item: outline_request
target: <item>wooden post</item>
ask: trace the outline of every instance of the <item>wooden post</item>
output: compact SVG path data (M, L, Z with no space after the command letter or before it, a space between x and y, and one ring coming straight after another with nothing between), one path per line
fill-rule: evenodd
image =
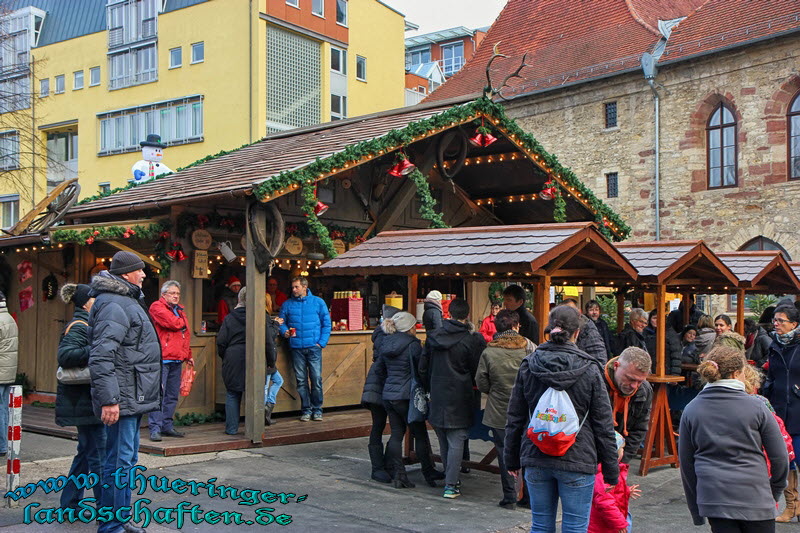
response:
M745 289L737 289L737 301L736 318L735 331L741 335L744 335L744 321L745 299Z
M266 378L265 354L266 350L266 315L264 307L264 300L266 292L266 275L256 269L254 252L256 248L254 238L247 222L246 288L246 321L247 325L246 338L245 418L245 437L254 443L262 443L264 428L264 389ZM248 209L248 223L250 216L256 217L254 223L259 226L266 226L266 212L262 209Z
M624 322L625 318L624 311L625 295L619 291L615 296L617 304L617 333L621 332L624 328Z
M539 289L535 294L534 303L534 315L537 319L539 327L539 339L540 343L545 342L544 331L548 323L550 297L551 277L543 274L538 285Z
M406 310L413 315L416 316L416 305L418 289L418 274L412 274L408 276L408 293L406 305Z
M691 294L687 292L682 294L683 314L683 324L686 325L690 323L691 311L691 307L690 300Z
M666 317L664 311L664 305L666 301L666 287L661 283L656 286L655 298L656 296L657 321L656 332L657 330L656 341L656 376L662 377L666 376Z

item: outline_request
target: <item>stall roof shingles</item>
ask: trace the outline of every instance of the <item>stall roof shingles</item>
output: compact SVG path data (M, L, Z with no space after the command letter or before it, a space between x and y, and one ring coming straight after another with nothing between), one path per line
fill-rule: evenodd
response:
M700 241L695 242L683 242L672 244L668 242L660 244L655 242L650 245L641 245L637 243L620 243L616 246L638 271L640 276L659 276L698 245Z
M779 251L741 251L737 252L717 253L721 261L742 281L752 285L760 282L766 276L779 269L782 273L786 273L786 285L796 290L800 288L800 281L798 273L791 264L787 263ZM788 265L789 273L785 270Z
M289 170L307 165L319 158L323 158L343 150L351 144L385 135L394 129L402 128L413 122L436 115L452 106L432 106L396 110L302 129L292 133L273 134L253 144L201 164L115 194L72 208L71 214L87 214L93 210L131 205L153 201L162 202L200 197L221 192L247 190L256 182Z
M591 223L529 226L528 225L479 228L461 228L454 230L399 231L385 232L347 252L346 256L330 260L323 265L322 269L395 267L400 266L435 266L459 265L486 266L512 264L529 264L568 238L589 227Z

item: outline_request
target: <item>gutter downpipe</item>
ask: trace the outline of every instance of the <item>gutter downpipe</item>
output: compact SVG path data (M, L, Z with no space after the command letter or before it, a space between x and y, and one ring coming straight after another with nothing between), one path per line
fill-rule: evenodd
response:
M660 96L655 86L654 78L648 78L647 81L653 94L654 104L654 113L655 117L654 122L654 171L655 177L654 190L655 212L655 225L656 241L661 241L660 214Z

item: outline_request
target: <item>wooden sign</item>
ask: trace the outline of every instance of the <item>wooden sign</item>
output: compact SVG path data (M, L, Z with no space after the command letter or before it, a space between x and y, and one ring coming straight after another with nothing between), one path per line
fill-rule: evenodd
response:
M209 265L208 260L208 254L207 250L194 250L193 253L192 274L192 278L199 279L208 279L208 269Z
M197 229L192 233L191 238L193 246L198 250L208 250L211 246L213 240L211 234L207 230L203 229Z
M334 240L333 241L333 245L335 250L338 256L346 252L346 247L344 241L340 239L336 239Z
M291 255L298 255L302 252L303 248L303 243L300 238L295 236L290 236L286 241L285 246L285 250Z

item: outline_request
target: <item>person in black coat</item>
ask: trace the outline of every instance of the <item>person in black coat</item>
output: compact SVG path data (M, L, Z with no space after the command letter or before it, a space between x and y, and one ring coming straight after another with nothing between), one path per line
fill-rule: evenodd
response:
M745 319L746 351L746 359L754 361L757 368L762 368L768 359L769 349L773 341L765 329L759 325L752 319Z
M441 327L443 323L443 317L442 294L438 291L434 290L429 292L424 301L424 310L422 318L423 327L425 328L426 332L430 332Z
M387 335L377 347L377 357L387 371L382 393L382 397L389 420L391 433L386 449L386 462L391 469L395 488L411 488L415 486L408 478L402 456L402 441L406 432L411 394L412 366L419 357L422 350L420 341L416 338L414 330L416 323L416 318L408 312L398 312L391 318L396 332Z
M391 475L386 471L385 456L382 439L387 420L387 415L384 405L382 395L386 377L385 361L378 357L380 345L388 336L396 332L394 325L390 319L401 310L384 304L382 311L382 322L373 332L372 336L373 346L373 362L366 377L361 399L361 405L370 410L372 418L372 424L369 438L368 451L372 468L371 479L388 484L392 482Z
M538 321L525 306L526 295L524 289L518 285L510 285L503 290L503 300L504 308L512 311L516 311L520 318L520 329L519 333L530 340L537 345L539 344L539 328Z
M532 531L555 531L557 501L559 497L564 509L562 527L565 531L586 531L589 521L596 470L599 462L606 484L617 485L619 469L611 406L601 370L595 359L575 346L579 331L579 312L569 306L557 306L550 312L548 326L550 340L538 346L535 352L523 360L512 391L507 413L505 448L506 467L517 476L521 467L525 467L525 480L529 489L532 512ZM584 421L579 428L575 441L563 456L546 455L525 434L533 411L542 395L551 387L557 390L566 391L579 419Z
M222 358L222 375L226 390L226 420L225 434L234 435L238 433L241 400L245 387L246 363L246 288L242 288L238 295L238 304L225 318L216 339L218 355ZM274 337L277 333L267 318L268 330L265 336L266 346L265 352L267 369L276 368L276 349Z
M595 300L590 300L585 305L585 314L594 324L603 341L606 351L607 359L611 359L614 355L613 336L607 322L601 317L601 308L599 303Z
M629 322L622 331L616 337L616 353L621 353L626 348L632 346L647 350L647 345L643 333L648 324L648 315L642 308L635 308L631 310L629 317Z
M782 419L795 447L795 451L800 450L800 328L800 312L792 305L779 305L774 312L773 323L774 329L773 336L774 340L769 350L769 363L765 382L761 393L769 400L778 416ZM800 501L798 501L798 474L796 469L792 469L789 476L789 483L785 493L788 513L784 513L787 522L800 514Z
M57 388L56 406L55 411L56 423L60 426L76 426L78 437L77 451L67 476L72 476L93 472L102 477L102 468L106 450L106 432L101 420L93 414L90 384L67 384L59 382ZM90 286L82 284L66 283L61 290L61 297L65 304L75 304L74 316L64 329L58 348L58 365L64 369L78 369L88 366L90 347L88 339L88 328L89 312L95 300L89 296ZM78 508L78 502L83 498L84 490L69 482L62 491L60 499L61 508ZM103 487L98 483L93 486L94 496L99 502Z
M419 366L420 376L431 396L428 420L435 430L440 444L440 452L445 468L445 498L459 497L459 472L469 429L473 422L473 414L476 407L474 390L475 376L481 355L486 346L483 336L473 330L468 322L469 306L465 300L458 298L451 302L449 310L452 319L445 321L442 327L428 335Z
M580 316L580 332L576 344L578 348L595 357L601 365L606 363L608 359L608 355L602 338L595 324L587 317L582 314ZM577 300L571 298L563 300L562 305L567 305L572 307L580 313L580 309Z

